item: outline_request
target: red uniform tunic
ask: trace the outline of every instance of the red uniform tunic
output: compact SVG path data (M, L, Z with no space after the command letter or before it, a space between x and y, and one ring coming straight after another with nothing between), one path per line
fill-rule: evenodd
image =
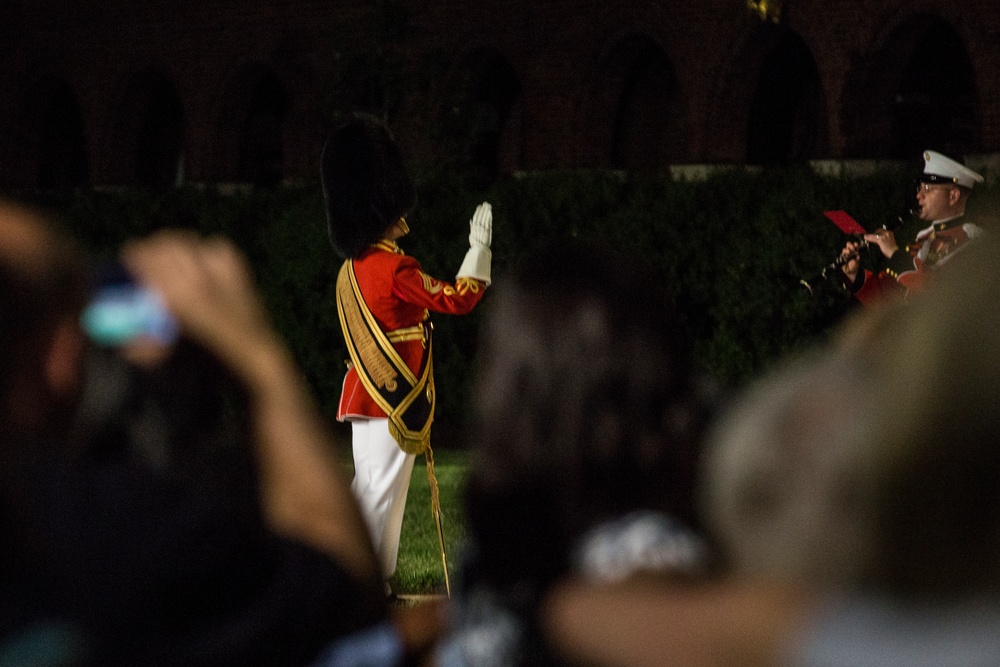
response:
M888 293L913 295L923 289L931 273L939 268L979 233L979 228L971 224L961 224L961 217L947 221L937 222L918 233L914 244L898 251L890 258L886 269L877 273L865 270L859 286L855 285L855 295L861 303L869 304Z
M408 367L416 373L419 369L426 345L420 326L429 326L428 311L459 315L467 313L479 302L485 290L485 283L471 278L460 278L453 284L440 281L424 273L416 260L403 254L394 241L382 240L354 259L354 269L360 291L369 309ZM387 418L386 414L372 399L361 382L356 371L352 366L345 375L337 416L340 421L356 418Z

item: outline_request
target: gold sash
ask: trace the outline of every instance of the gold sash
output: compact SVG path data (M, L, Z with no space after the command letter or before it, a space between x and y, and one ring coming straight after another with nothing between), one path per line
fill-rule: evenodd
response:
M350 359L368 393L389 418L389 431L404 452L411 454L423 454L430 444L430 430L436 401L432 369L431 326L424 327L426 349L418 372L414 374L393 346L386 334L380 328L365 302L358 285L352 260L346 260L342 266L338 276L336 292L338 313Z

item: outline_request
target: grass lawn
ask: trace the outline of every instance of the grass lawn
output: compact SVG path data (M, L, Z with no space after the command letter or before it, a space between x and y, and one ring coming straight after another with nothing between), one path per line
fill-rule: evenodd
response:
M396 573L390 582L394 592L399 595L429 594L446 592L442 559L436 526L431 509L431 499L424 455L416 458L409 488L402 528ZM442 450L434 452L435 472L438 481L450 580L454 587L465 530L464 514L461 504L461 487L464 481L468 455L462 451ZM348 445L347 458L349 473L353 474Z
M403 594L445 593L444 570L436 525L432 512L432 504L425 457L421 455L416 459L409 489L400 542L397 570L390 583L395 593ZM450 581L454 584L465 533L464 513L461 503L461 487L466 473L466 456L465 452L442 450L433 453L435 471L438 482Z

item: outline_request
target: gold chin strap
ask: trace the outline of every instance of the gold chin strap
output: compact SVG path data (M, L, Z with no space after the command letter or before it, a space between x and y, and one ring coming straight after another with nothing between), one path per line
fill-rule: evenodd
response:
M406 221L405 217L402 217L398 220L397 225L400 229L404 235L409 234L410 229Z

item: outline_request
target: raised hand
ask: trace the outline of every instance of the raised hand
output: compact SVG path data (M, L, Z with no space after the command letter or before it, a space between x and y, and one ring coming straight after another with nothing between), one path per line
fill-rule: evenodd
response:
M470 221L469 249L456 276L458 278L473 278L489 285L491 281L491 252L490 248L492 237L492 209L489 203L483 201L476 209Z
M470 221L470 233L469 237L470 247L481 246L489 248L491 244L492 234L492 209L490 203L484 202L477 207Z

